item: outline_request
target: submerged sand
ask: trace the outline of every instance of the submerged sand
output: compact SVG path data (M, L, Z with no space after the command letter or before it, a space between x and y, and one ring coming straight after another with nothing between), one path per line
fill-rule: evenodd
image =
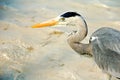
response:
M65 32L59 33L55 31L59 31L58 29L54 28L52 28L32 29L31 26L32 25L36 23L44 21L55 17L64 12L69 11L76 11L80 13L84 16L87 21L89 28L89 33L88 35L83 42L88 43L90 35L96 30L101 27L105 27L106 26L114 28L118 30L120 30L119 25L120 27L120 22L119 13L120 15L119 7L113 6L109 6L105 4L101 3L97 0L91 1L92 2L86 1L86 2L70 0L70 1L66 0L64 1L64 5L62 0L58 1L54 0L50 1L46 0L47 1L41 0L42 1L36 0L29 0L23 1L25 0L17 1L11 0L8 5L7 3L0 6L0 18L1 16L0 23L0 80L106 80L107 76L98 68L92 57L80 55L78 54L73 50L71 48L66 41L68 36Z

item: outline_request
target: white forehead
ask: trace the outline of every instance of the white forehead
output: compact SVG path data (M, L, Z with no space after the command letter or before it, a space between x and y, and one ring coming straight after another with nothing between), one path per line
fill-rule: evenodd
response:
M75 16L66 18L64 19L68 20L76 20L80 19L80 16Z

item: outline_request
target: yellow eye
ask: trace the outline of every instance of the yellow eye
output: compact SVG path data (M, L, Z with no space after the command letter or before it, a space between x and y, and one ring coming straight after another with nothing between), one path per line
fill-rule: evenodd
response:
M61 18L60 21L65 21L65 18Z

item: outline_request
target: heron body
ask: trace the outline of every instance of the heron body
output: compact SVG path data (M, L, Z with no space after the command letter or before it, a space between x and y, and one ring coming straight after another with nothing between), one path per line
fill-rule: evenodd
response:
M71 24L77 28L77 31L73 31L71 35L69 36L67 40L69 45L70 45L72 49L81 54L87 53L91 55L92 54L96 63L99 67L101 69L105 72L111 76L113 76L117 78L120 78L120 31L110 28L105 27L101 28L94 32L90 38L89 43L90 44L84 44L80 42L87 36L88 30L87 24L83 17L79 14L75 12L67 12L54 19L53 20L38 24L37 24L31 27L36 28L45 27L55 25L61 23L65 25L66 26L70 27ZM110 76L109 80L112 78Z
M106 28L101 28L94 32L92 35L90 41L91 46L92 44L92 50L95 61L100 68L105 72L115 77L116 77L120 78L120 31L118 31L114 29L105 27ZM93 41L92 39L91 41L92 37L96 37Z

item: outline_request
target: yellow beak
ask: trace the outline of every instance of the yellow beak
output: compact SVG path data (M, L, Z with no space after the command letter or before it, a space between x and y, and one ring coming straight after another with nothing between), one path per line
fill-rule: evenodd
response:
M59 21L52 19L54 20L51 20L41 23L36 24L31 27L33 28L37 28L48 27L53 26L59 23L57 22Z

